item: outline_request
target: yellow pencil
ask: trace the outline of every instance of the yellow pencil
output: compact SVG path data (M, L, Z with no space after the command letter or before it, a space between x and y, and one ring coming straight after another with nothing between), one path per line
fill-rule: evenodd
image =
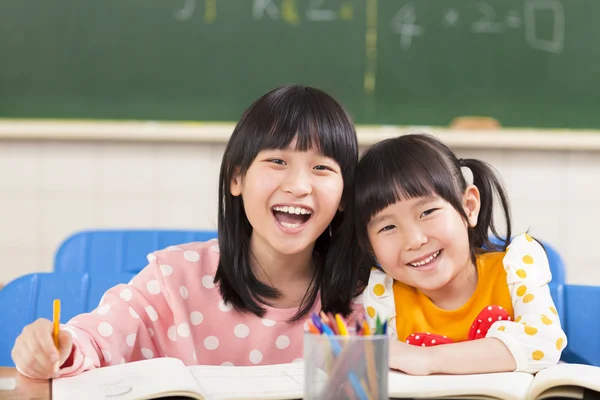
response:
M348 336L348 331L347 327L340 314L336 314L335 317L340 335L344 336Z
M55 299L53 303L53 338L56 348L59 349L59 337L60 315L60 301L59 299Z

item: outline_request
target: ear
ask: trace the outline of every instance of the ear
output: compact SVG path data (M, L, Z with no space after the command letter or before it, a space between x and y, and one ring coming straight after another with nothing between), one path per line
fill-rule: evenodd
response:
M480 208L480 195L479 191L477 187L473 185L468 185L463 195L463 205L465 212L467 216L467 220L470 227L474 227L477 225Z
M230 184L230 192L232 196L240 196L242 192L242 178L241 176L239 167L236 167L232 176Z
M343 202L340 202L339 206L338 207L338 211L343 212L344 210L344 206Z

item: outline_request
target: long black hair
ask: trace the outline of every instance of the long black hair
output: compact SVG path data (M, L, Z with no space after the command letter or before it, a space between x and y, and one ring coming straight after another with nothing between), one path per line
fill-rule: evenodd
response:
M406 199L437 195L446 201L468 222L467 215L463 207L463 195L468 185L460 167L469 167L473 176L473 183L480 192L480 210L477 226L468 228L468 234L471 259L475 262L476 255L488 251L505 251L511 236L511 222L509 205L506 193L498 177L490 165L478 159L458 159L446 145L432 136L424 134L409 134L398 137L384 140L375 144L362 155L357 169L356 192L356 226L358 239L363 249L370 253L372 252L367 233L367 225L375 214L402 199ZM499 199L504 215L506 227L506 235L502 236L498 233L493 216L495 194ZM490 240L490 233L499 240Z
M257 100L245 111L237 124L227 145L222 160L219 181L219 199L218 232L220 252L220 260L215 278L224 301L231 304L238 311L249 312L262 317L266 311L262 305L280 295L276 289L259 281L251 268L250 242L252 227L246 216L241 196L232 196L230 192L231 181L236 172L243 177L259 152L266 149L285 149L295 140L295 151L305 151L314 148L336 161L340 165L344 186L342 196L343 212L337 212L328 228L317 239L314 247L315 275L292 322L301 318L309 312L319 294L323 310L348 315L357 283L357 272L350 253L345 250L355 244L353 218L342 218L343 213L354 213L354 184L358 154L357 137L352 119L342 105L329 95L318 89L299 85L288 85L270 91Z

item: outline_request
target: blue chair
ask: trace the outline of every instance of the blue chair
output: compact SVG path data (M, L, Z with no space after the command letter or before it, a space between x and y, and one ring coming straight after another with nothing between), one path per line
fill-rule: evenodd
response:
M596 286L566 285L564 294L565 302L565 323L563 327L566 333L568 340L567 346L563 352L562 360L572 363L580 363L600 366L600 342L597 335L600 331L600 287Z
M22 276L8 283L0 292L0 359L0 366L15 367L10 354L17 337L25 326L42 317L52 320L53 299L57 298L61 300L61 322L66 322L74 316L95 309L105 291L118 284L129 282L135 274L127 273L98 274L90 275L85 273L35 273Z
M92 230L77 232L66 239L59 247L56 253L54 263L54 272L86 272L103 274L117 272L137 273L147 265L147 255L152 252L173 245L197 241L207 241L217 237L217 232L209 230L178 230L156 229L117 229L113 230Z

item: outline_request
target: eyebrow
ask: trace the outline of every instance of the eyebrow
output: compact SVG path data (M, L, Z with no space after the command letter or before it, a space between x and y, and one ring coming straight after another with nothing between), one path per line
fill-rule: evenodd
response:
M425 196L416 201L411 207L412 209L416 208L421 207L426 204L432 202L436 200L436 196ZM387 219L391 219L393 215L389 214L382 214L373 218L368 224L368 226L372 226L377 224Z

